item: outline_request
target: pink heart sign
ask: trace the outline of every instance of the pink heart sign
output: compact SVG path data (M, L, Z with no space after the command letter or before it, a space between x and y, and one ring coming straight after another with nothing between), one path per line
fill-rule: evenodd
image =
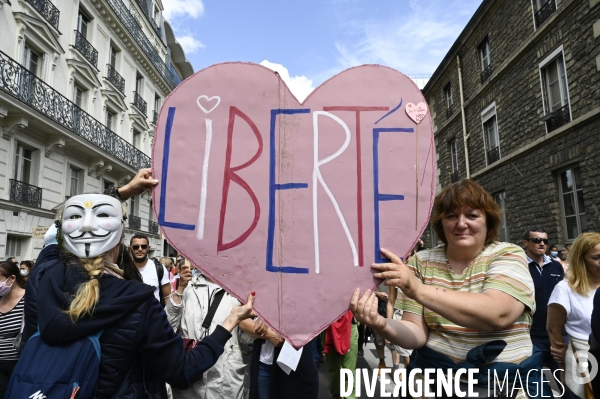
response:
M421 102L416 105L411 103L406 103L406 112L413 121L418 124L422 121L427 113L428 109L427 105L423 102Z
M379 248L388 248L400 256L406 256L427 225L435 190L435 160L432 125L430 118L423 119L420 128L401 109L403 104L425 102L419 89L408 77L393 69L376 65L366 65L346 70L322 84L303 103L299 103L276 72L255 64L227 63L212 66L198 72L176 88L164 102L156 128L153 151L153 174L160 182L153 194L154 211L165 238L198 268L243 302L251 291L256 292L255 311L296 348L304 344L347 311L354 288L365 290L379 285L370 266L374 262L383 262Z

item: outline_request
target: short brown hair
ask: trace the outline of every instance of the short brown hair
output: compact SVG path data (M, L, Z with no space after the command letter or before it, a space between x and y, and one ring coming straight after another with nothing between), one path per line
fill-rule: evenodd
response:
M485 243L487 245L499 239L499 228L501 221L502 212L492 197L484 188L474 181L469 179L465 179L454 183L447 187L436 196L433 207L433 214L430 221L437 236L445 244L447 244L447 239L443 230L442 219L458 208L465 207L479 210L485 213L486 217L487 232Z

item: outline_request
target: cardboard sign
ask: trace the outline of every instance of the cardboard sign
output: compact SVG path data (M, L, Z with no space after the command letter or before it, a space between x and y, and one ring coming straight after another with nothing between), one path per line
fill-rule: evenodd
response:
M352 291L359 286L363 290L377 286L370 264L383 261L379 249L384 246L402 257L410 251L427 225L435 190L435 159L432 125L422 93L409 78L397 71L377 65L366 65L347 70L327 81L300 104L275 72L256 64L228 63L209 67L189 78L166 99L158 119L153 150L153 175L161 181L153 194L157 219L167 240L206 274L244 302L249 292L256 291L255 309L262 318L296 347L301 346L347 311ZM417 104L407 114L406 104Z
M44 227L43 226L39 226L37 227L33 227L32 230L32 238L35 239L43 239L45 235L49 228L48 226Z

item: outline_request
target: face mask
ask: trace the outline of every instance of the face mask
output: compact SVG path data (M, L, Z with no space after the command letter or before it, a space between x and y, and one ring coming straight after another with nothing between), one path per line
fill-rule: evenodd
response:
M23 276L27 276L29 273L30 272L26 269L20 269L20 274Z
M124 226L123 215L121 205L117 199L110 196L98 194L83 194L71 197L65 203L62 221L62 231L65 248L74 255L80 258L91 258L101 255L117 246L121 239Z
M5 285L8 280L7 278L6 280L0 283L0 296L5 296L10 290L12 286L12 284L9 286Z
M559 254L558 253L557 251L551 251L551 256L555 257Z

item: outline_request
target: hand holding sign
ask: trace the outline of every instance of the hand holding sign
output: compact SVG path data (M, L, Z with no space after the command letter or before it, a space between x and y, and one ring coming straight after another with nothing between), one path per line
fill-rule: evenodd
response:
M275 72L254 64L228 63L210 67L189 78L166 99L158 120L153 151L153 177L160 181L159 189L154 190L154 205L158 221L168 241L205 273L242 301L251 290L258 292L254 308L264 321L296 347L301 346L347 311L349 298L354 287L372 288L378 284L369 265L374 262L384 262L379 250L383 246L402 256L409 253L427 224L435 190L432 123L424 114L417 125L401 108L407 104L425 104L421 92L409 78L392 69L374 65L351 68L326 82L300 105ZM419 176L417 190L413 168ZM418 142L416 133L421 125L421 136ZM417 218L416 228L408 225Z

